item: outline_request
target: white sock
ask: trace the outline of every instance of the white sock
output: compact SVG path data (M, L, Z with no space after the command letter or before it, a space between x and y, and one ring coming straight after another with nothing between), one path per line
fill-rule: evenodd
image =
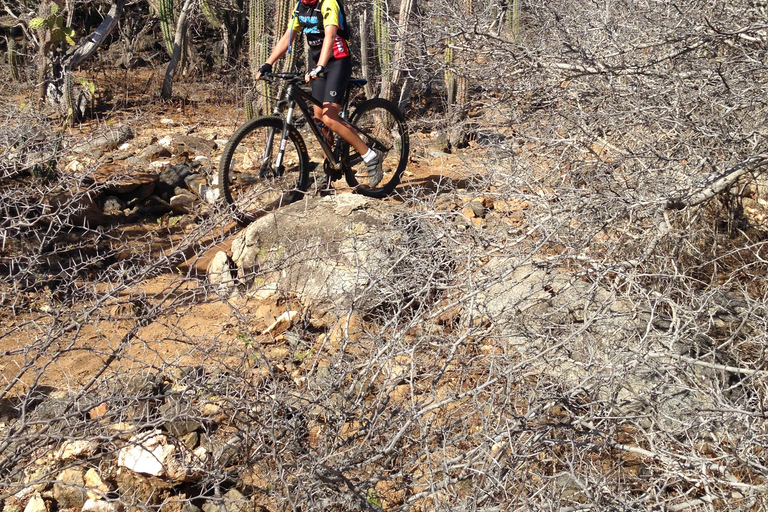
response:
M365 163L367 163L371 161L376 155L375 151L374 150L369 148L367 152L362 157Z

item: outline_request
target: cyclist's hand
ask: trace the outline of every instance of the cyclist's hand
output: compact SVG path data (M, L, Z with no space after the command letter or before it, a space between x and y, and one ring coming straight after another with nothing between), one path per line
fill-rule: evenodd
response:
M255 79L256 81L260 80L263 74L272 72L272 64L271 64L267 62L267 63L262 64L262 66L258 68L258 69L255 75Z
M311 80L314 80L318 78L320 74L324 71L324 66L318 65L305 76L305 80L308 84Z

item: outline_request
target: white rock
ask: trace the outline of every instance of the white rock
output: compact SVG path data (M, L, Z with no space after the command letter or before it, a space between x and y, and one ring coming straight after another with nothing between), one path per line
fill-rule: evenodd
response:
M236 283L233 277L232 262L225 251L219 251L212 259L207 268L207 273L208 281L213 285L217 287L217 293L221 296L231 296L236 290Z
M32 487L24 487L15 494L14 495L15 498L20 501L24 501L31 497L37 491Z
M65 170L65 171L73 173L79 173L85 170L85 166L79 161L77 160L73 160L66 165Z
M172 119L168 118L164 118L160 120L160 124L165 125L163 126L169 127L175 125L175 121Z
M88 456L93 454L97 446L96 442L91 440L72 440L66 442L55 452L54 456L55 460L64 461L83 456Z
M134 472L160 477L165 475L165 469L164 462L174 454L175 446L167 444L167 438L157 430L151 432L140 434L131 438L128 446L121 449L118 455L118 466L126 468Z
M219 414L221 410L220 406L214 403L204 403L200 409L201 414L206 417L210 417Z
M115 503L109 502L102 500L88 499L84 504L82 508L82 512L119 512L119 507Z
M169 136L165 136L157 142L159 145L167 148L168 147L172 144L172 138Z
M158 169L166 167L170 165L170 161L154 161L149 164L150 168L154 168Z
M202 446L196 448L193 453L201 462L205 462L207 460L208 456L208 451L206 447Z
M123 467L137 473L180 481L193 481L203 477L204 471L202 464L208 455L203 451L192 452L183 448L177 450L175 445L171 443L167 437L158 430L135 436L129 441L129 445L121 449L118 455L118 466Z
M186 194L180 194L170 198L169 203L172 209L177 212L186 213L190 212L194 206L195 199L193 196Z
M86 473L84 477L85 485L88 490L87 493L88 500L96 500L105 495L109 490L108 486L103 481L98 473L94 468L90 468Z
M220 192L218 188L205 185L200 185L198 190L198 194L209 204L215 204L218 200L220 196Z
M276 283L265 283L248 291L250 292L248 294L256 299L265 300L275 296L279 293L279 285Z
M298 315L298 311L288 311L279 316L270 326L265 329L264 334L271 334L275 336L279 335L290 327L294 319Z
M47 512L47 508L43 499L39 492L35 491L25 507L24 512Z
M118 150L124 151L130 148L131 146L131 144L126 142L119 146Z

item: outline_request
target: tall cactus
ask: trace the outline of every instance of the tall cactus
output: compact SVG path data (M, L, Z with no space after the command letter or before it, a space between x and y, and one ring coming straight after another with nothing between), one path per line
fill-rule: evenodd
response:
M467 107L469 100L469 89L467 77L461 73L456 79L455 102L457 109L461 116L463 116ZM464 10L468 18L472 16L474 8L473 4L473 0L462 0ZM459 62L466 65L466 54L459 56Z
M454 51L451 40L449 38L446 42L445 57L444 57L446 66L444 73L444 77L446 88L446 100L448 105L452 105L455 101L456 89L456 73L451 69L454 64Z
M386 73L390 70L391 60L389 41L390 37L389 32L387 12L387 5L385 0L374 0L373 11L374 34L377 56L382 73Z
M293 10L295 7L295 2L292 0L275 0L276 21L275 24L275 37L278 39L285 33L292 19ZM292 50L289 54L286 55L282 62L282 71L290 71L294 65L296 57L296 52Z
M201 10L209 24L215 29L220 29L223 21L220 11L213 5L212 0L200 0Z
M174 41L176 24L176 17L174 9L174 0L158 0L158 12L163 36L167 51L169 56L173 54Z
M63 92L64 94L64 107L66 110L66 125L73 126L78 119L78 115L77 106L75 100L75 92L74 77L71 71L65 72Z
M171 98L172 94L172 84L174 75L177 67L183 69L185 60L184 56L187 46L187 40L188 16L197 0L184 0L183 4L179 12L175 30L173 32L173 36L171 58L166 69L165 75L161 91L161 98L166 100ZM167 0L160 0L161 3Z
M383 98L390 99L392 85L391 68L392 58L391 51L388 14L386 0L374 0L373 7L374 42L376 50L377 59L381 72L381 95Z
M252 75L256 74L259 68L265 61L268 57L268 48L264 43L263 37L266 32L266 4L265 0L250 0L249 5L249 28L248 32L249 40L249 63Z
M15 40L13 36L7 36L7 60L10 68L11 76L12 80L16 81L20 81L19 62L19 57L16 51L15 44Z
M455 49L455 44L453 40L447 38L445 53L445 81L447 93L447 102L450 107L454 109L460 116L468 103L468 85L466 77L456 73L455 69L465 63L465 56L462 51L457 52ZM460 0L464 15L471 16L473 9L472 0Z
M244 101L246 120L254 119L255 115L253 101L253 93L250 91L245 94Z
M288 28L289 23L291 20L289 19L292 14L292 9L295 3L290 0L275 0L275 21L274 25L275 29L275 37L280 38Z
M451 144L457 147L461 147L466 143L467 135L464 130L462 120L466 117L469 101L469 86L467 78L461 71L466 62L467 54L459 49L462 46L449 38L445 42L445 71L446 101L449 109L450 121L449 140ZM472 0L462 0L463 14L471 15L473 7Z
M295 6L294 0L275 0L275 17L274 30L275 38L278 39L286 32L292 19L293 10ZM272 111L273 107L273 103L271 99L277 97L279 85L276 84L268 86L263 82L263 93L266 98L264 106L268 113ZM283 72L287 72L292 70L296 61L297 52L292 48L289 54L288 52L283 59L277 63L278 67L276 71ZM267 54L264 58L266 61Z
M361 58L362 77L368 80L364 87L366 98L373 98L375 93L372 84L372 72L369 63L370 60L368 51L369 47L368 14L367 10L363 10L359 22L359 30Z
M249 9L249 40L250 58L249 62L252 75L255 75L260 66L266 61L269 55L269 41L266 22L267 12L266 0L250 0ZM272 93L268 82L261 82L263 102L262 108L265 113L271 112L272 108Z
M216 30L221 31L223 45L220 66L230 62L231 53L236 47L241 34L236 22L232 23L234 18L239 18L239 11L236 10L237 4L230 5L220 0L200 0L201 9L208 23ZM238 16L232 16L234 12Z
M514 42L519 42L520 29L521 7L520 0L512 0L511 9L508 9L506 16L506 22L507 30L512 34Z

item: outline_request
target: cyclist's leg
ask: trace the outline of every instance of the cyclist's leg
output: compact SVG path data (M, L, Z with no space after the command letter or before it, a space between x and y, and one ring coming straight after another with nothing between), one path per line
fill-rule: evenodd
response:
M364 142L359 138L349 125L340 119L339 115L341 108L340 102L344 96L352 72L351 57L340 59L331 59L325 68L325 76L314 80L312 84L312 96L323 103L322 108L315 107L315 117L357 150L365 153L368 149ZM310 66L314 63L311 55L310 56Z
M313 85L313 96L323 103L322 115L321 119L324 124L343 139L359 153L366 164L369 177L369 185L373 187L381 181L382 175L383 154L368 147L367 145L349 125L339 117L341 106L351 75L351 59L347 57L342 59L331 59L325 69L326 73L322 83L317 84L317 90Z
M335 133L356 149L360 154L364 154L368 151L368 147L351 127L339 117L341 105L337 103L327 102L323 104L320 120Z
M313 97L321 101L325 94L327 87L327 80L325 75L312 81L311 89ZM313 106L314 121L317 123L322 123L323 109L319 106ZM332 131L326 126L321 128L321 131L329 145L333 145L333 140ZM317 63L315 52L310 51L309 58L309 68L311 69L315 67Z

